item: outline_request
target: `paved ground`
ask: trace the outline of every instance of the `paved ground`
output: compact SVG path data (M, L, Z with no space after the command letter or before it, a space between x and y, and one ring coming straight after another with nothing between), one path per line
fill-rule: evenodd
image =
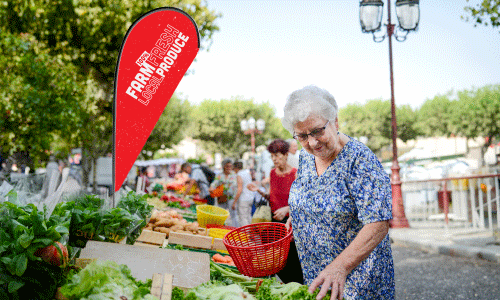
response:
M459 257L440 254L433 252L428 252L409 247L392 244L395 268L396 294L396 300L439 300L454 299L495 300L500 300L500 264L481 259Z
M427 251L433 253L445 254L447 255L488 261L500 264L500 237L495 238L493 231L482 231L466 228L455 227L451 226L445 229L442 225L436 226L420 226L414 225L410 228L406 229L390 229L390 236L394 244Z

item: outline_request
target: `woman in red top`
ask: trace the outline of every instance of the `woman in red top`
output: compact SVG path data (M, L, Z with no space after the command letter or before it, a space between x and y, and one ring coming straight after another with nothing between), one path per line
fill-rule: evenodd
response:
M270 186L270 190L269 194L266 194L260 190L255 186L249 186L248 188L253 191L257 191L259 193L269 201L271 210L273 214L273 221L277 221L285 223L288 218L289 212L288 199L291 186L296 177L297 169L290 166L287 161L289 145L285 140L277 139L270 144L267 148L271 155L271 158L274 164L274 168L270 171L270 177L265 179L262 183L266 183L269 182Z
M274 166L270 173L269 181L270 185L270 193L266 194L260 190L254 185L249 185L248 188L253 191L256 191L269 200L271 211L273 214L273 222L277 222L286 223L289 213L288 199L291 186L296 177L297 169L292 167L287 162L289 145L285 140L277 139L272 142L267 148L271 155ZM286 265L278 274L279 278L285 283L292 282L296 282L303 283L303 276L294 241L291 242Z
M289 212L288 199L291 186L296 177L297 169L290 166L287 162L289 144L282 140L276 140L268 146L268 150L271 154L271 156L274 166L270 173L270 188L269 199L271 210L273 214L273 219L285 223L288 218Z

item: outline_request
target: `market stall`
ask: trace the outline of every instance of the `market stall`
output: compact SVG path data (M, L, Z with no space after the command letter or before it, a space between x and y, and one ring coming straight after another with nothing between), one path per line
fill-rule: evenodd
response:
M220 208L203 204L196 196L184 197L172 191L162 190L156 195L141 195L131 192L121 198L115 208L111 207L102 199L94 195L85 195L71 201L59 203L49 217L33 205L17 206L14 200L0 203L0 222L5 225L0 228L0 299L164 299L316 299L307 292L307 287L297 283L282 284L274 276L286 259L291 233L286 231L283 224L263 223L234 228L224 226L228 213Z

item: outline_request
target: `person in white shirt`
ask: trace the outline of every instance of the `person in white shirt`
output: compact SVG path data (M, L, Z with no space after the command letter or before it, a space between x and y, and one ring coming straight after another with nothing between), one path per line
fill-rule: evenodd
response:
M287 163L294 168L298 169L299 157L298 145L296 140L292 138L293 139L288 139L287 141L289 144L290 145L288 153Z
M252 182L252 178L250 170L246 169L243 169L243 163L240 161L238 161L233 164L233 169L236 173L237 185L237 190L232 207L233 209L237 209L239 221L240 226L251 224L251 213L254 196L254 194L252 191L248 190L247 185Z

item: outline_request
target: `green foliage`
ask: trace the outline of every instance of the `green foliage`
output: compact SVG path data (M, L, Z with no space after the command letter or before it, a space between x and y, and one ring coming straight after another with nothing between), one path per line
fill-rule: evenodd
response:
M206 159L202 157L197 157L199 158L191 158L187 159L187 162L191 164L202 164L206 162Z
M192 293L198 298L194 299L207 299L214 300L218 299L239 300L243 300L245 299L250 300L254 299L253 296L246 291L241 286L237 284L233 284L227 285L221 282L217 281L209 281L198 286L190 290L188 296Z
M5 1L1 3L0 12L0 23L2 28L14 33L31 33L40 41L47 43L53 55L60 54L69 59L86 75L90 70L95 71L94 76L98 81L111 87L113 83L115 68L121 45L127 31L134 21L143 14L153 9L161 7L175 7L184 11L193 18L199 29L202 49L209 49L213 33L219 30L215 22L221 15L208 9L206 2L201 0L104 0L100 1L82 0L60 0L56 1L46 0L39 1Z
M87 240L91 240L115 242L119 242L122 238L127 237L127 244L133 244L140 234L142 228L146 226L146 220L150 215L152 206L148 204L145 196L139 196L134 192L130 192L121 199L116 208L110 208L106 207L104 200L94 195L86 195L80 196L71 201L62 202L57 204L52 214L51 218L57 218L66 222L70 220L69 225L70 235L69 244L75 246L84 247Z
M255 146L264 144L268 140L279 138L288 138L292 135L286 131L281 124L281 122L275 115L274 108L268 103L256 104L251 100L247 100L239 98L233 98L229 100L224 99L219 101L211 100L205 100L198 106L194 108L192 126L190 132L193 138L201 140L205 149L212 153L218 152L222 152L223 156L241 157L244 152L251 150L250 141L250 136L243 133L240 127L240 121L252 117L256 119L263 119L267 125L262 134L255 134Z
M380 99L368 101L365 105L355 104L350 104L339 110L339 124L340 130L349 135L355 137L364 136L368 138L367 146L373 151L375 152L381 149L385 146L391 144L391 112L390 101L384 101Z
M498 116L500 116L500 85L488 85L481 88L474 89L467 91L462 91L458 93L458 102L454 109L457 113L453 115L452 119L455 124L460 124L459 126L455 126L454 131L459 135L471 138L481 136L487 138L486 143L483 147L488 147L495 137L500 137L500 120Z
M134 192L129 192L119 200L121 201L117 205L118 208L122 208L128 210L132 214L136 214L142 218L147 219L151 214L153 206L148 204L147 200L145 195L140 195Z
M155 151L161 148L162 144L165 147L170 147L179 143L186 135L186 130L189 126L191 119L190 117L192 109L191 105L187 100L183 100L174 95L173 95L154 128L150 136L144 146L142 150L151 151Z
M91 263L78 273L73 275L65 285L61 289L61 293L69 299L118 299L122 298L138 300L144 299L149 300L157 299L150 294L150 291L152 283L151 278L144 282L136 279L132 276L129 268L125 265L120 265L111 261L100 261L98 260Z
M3 286L7 286L8 293L22 299L26 292L36 295L37 299L51 299L55 292L57 285L62 283L63 277L63 272L61 268L48 265L35 255L36 250L52 244L56 241L62 241L62 237L68 234L68 228L64 225L48 221L43 211L39 211L33 203L25 206L19 206L10 202L1 202L0 207L0 249L0 295L2 294Z
M500 0L483 0L475 6L467 6L463 9L467 12L467 16L463 16L461 17L467 21L470 21L471 18L473 23L474 21L474 26L481 24L485 26L500 27ZM466 1L469 2L469 0Z
M312 294L308 292L308 286L296 282L292 282L285 284L279 283L274 279L264 279L258 291L254 297L258 300L312 300L316 299L316 297L320 290L319 288ZM328 292L327 295L321 299L330 300L330 295Z
M415 139L421 134L416 126L418 118L417 111L413 110L409 105L404 105L396 108L397 121L398 125L397 131L398 133L398 137L404 142L410 140Z
M101 1L79 0L1 1L0 3L0 31L2 35L21 36L20 40L1 38L0 69L9 76L0 76L0 94L8 102L0 104L0 152L11 154L16 151L26 149L31 153L46 153L41 159L46 161L51 144L65 151L72 148L80 147L84 149L84 183L88 182L91 162L112 151L112 106L114 74L121 44L130 25L143 14L159 7L176 7L190 15L198 26L201 42L201 49L209 49L213 34L219 29L215 22L222 15L209 9L204 0L136 0L105 0ZM185 125L185 102L181 102L180 114L175 105L170 105L147 147L155 148L160 140L167 147L179 141L183 136L180 128ZM175 118L181 118L182 122L172 125Z
M43 43L39 42L31 34L13 34L0 30L0 96L2 100L0 104L0 152L12 154L19 151L28 151L36 159L48 159L47 153L50 148L54 135L65 135L75 130L78 125L80 105L85 93L81 78L77 75L76 68L66 60L60 57L49 55L49 50Z
M418 118L417 127L423 136L431 137L432 136L441 136L448 135L453 132L450 129L450 116L456 112L453 108L453 104L451 100L452 93L451 91L444 95L438 95L431 99L426 100L420 108L418 112Z

